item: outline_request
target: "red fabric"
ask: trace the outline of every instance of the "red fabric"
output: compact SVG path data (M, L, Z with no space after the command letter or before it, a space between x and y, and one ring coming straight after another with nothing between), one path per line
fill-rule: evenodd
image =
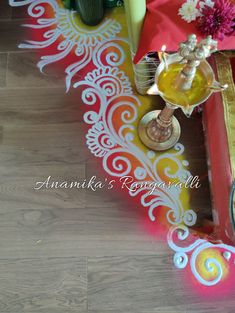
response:
M141 36L138 50L136 54L134 59L134 63L138 63L147 53L156 51L160 51L163 45L166 45L168 51L177 51L179 43L186 40L187 35L194 33L201 39L203 37L197 31L195 26L195 22L189 23L185 21L178 15L178 11L181 6L185 1L183 0L147 0L147 11ZM219 42L219 50L226 50L235 49L235 36L230 36Z
M220 93L215 93L208 100L204 107L204 122L206 134L206 141L210 163L211 177L211 185L212 199L214 214L214 220L216 227L216 236L224 242L228 244L235 243L235 236L230 218L229 207L229 203L232 181L232 176L228 144L226 128L225 122L223 117L224 113L222 101L222 97Z

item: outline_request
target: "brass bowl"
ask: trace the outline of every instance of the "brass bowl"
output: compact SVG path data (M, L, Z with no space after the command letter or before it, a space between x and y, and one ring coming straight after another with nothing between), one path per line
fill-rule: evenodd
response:
M202 74L205 78L207 86L202 91L201 95L200 100L186 107L180 103L173 102L166 97L164 93L160 91L158 87L159 83L159 78L161 74L166 68L173 64L179 64L183 58L177 53L169 55L165 53L165 61L162 60L158 67L156 71L155 78L155 84L148 90L148 94L153 95L158 95L162 97L164 101L168 103L177 108L181 108L184 113L188 116L190 116L194 109L194 108L203 103L215 92L219 92L227 88L227 85L222 86L219 82L216 81L215 76L213 70L210 65L206 60L202 60L198 67L198 69Z

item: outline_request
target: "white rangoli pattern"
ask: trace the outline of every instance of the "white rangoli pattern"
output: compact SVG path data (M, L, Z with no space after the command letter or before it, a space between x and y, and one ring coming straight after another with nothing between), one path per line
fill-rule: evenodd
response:
M208 249L215 249L219 248L224 251L223 255L225 262L231 262L235 252L235 248L221 244L216 245L204 240L196 238L195 243L181 246L174 241L184 242L189 236L188 226L194 225L196 221L196 214L191 210L185 210L180 199L181 189L174 186L166 188L160 186L164 181L160 173L160 164L163 159L167 160L169 165L164 171L165 178L176 179L182 183L186 182L191 173L187 169L189 163L185 160L180 160L185 148L179 142L175 147L173 152L166 152L157 157L153 151L144 152L135 144L136 128L132 125L138 119L138 109L141 105L140 99L134 95L128 76L118 68L125 62L125 53L119 42L128 43L127 38L117 37L121 30L121 25L113 19L107 19L93 31L79 27L74 18L76 13L61 8L56 0L9 0L9 4L15 7L28 5L28 13L30 17L35 18L35 23L24 25L33 29L45 29L43 41L27 41L19 46L20 48L41 49L54 45L62 35L64 39L57 44L57 50L56 54L41 57L38 66L41 72L46 65L65 59L73 50L76 55L77 61L68 66L65 71L66 77L66 87L67 91L71 88L72 80L78 72L92 62L96 68L86 75L84 79L73 84L74 88L83 87L82 98L83 103L91 109L84 114L84 121L91 126L86 137L89 150L97 157L102 158L104 170L113 177L122 177L133 173L136 182L143 183L142 187L128 192L131 197L140 196L142 206L148 209L149 218L154 222L155 218L154 212L160 205L169 208L167 218L172 227L167 235L168 244L175 253L174 262L177 268L184 268L189 264L195 278L203 285L212 286L218 283L223 278L223 271L221 263L216 259L208 258L204 264L205 270L209 273L217 268L217 276L211 280L204 278L197 270L196 261L202 252ZM144 185L145 180L158 183L158 187L150 193L150 188ZM48 18L44 16L46 10L44 5L49 5L54 13L54 18ZM122 121L122 126L117 127L114 122L117 118Z

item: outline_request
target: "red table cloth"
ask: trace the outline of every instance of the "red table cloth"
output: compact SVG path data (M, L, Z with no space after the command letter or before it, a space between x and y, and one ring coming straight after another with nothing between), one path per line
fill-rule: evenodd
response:
M134 59L134 63L138 63L148 52L160 51L163 45L166 45L168 51L177 51L179 43L186 40L187 35L194 33L201 39L204 37L197 31L195 22L188 23L181 18L178 14L179 9L185 1L183 0L147 0L147 11L145 19L139 44L139 47ZM218 46L219 50L226 50L235 49L235 36L225 37L224 41L219 41Z

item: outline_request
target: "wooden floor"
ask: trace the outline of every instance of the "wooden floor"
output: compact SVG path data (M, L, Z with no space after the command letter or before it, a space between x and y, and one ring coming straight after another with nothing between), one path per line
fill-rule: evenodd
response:
M172 253L165 243L157 242L141 228L141 217L135 207L127 209L127 204L117 195L105 192L98 192L57 189L34 191L36 181L44 180L50 175L58 179L83 180L96 170L96 165L85 147L84 133L79 101L80 97L77 91L65 94L64 77L54 73L47 75L41 75L36 67L37 57L34 52L18 50L17 45L26 35L20 26L24 21L24 12L20 9L12 11L5 0L1 0L0 5L0 172L0 313L9 313L122 313L235 312L234 306L235 300L226 296L221 299L208 299L198 294L184 275L184 271L176 270L172 262ZM192 208L201 208L205 217L210 206L209 193L206 175L207 171L200 118L196 117L189 121L180 114L183 127L183 142L187 147L188 158L195 174L205 178L202 182L203 187L192 196Z

